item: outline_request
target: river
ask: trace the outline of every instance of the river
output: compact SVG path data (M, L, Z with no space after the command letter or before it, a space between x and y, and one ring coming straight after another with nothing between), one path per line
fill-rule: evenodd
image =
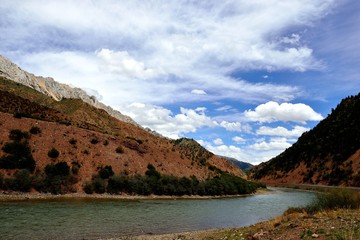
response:
M110 238L133 235L169 233L229 227L239 227L249 225L272 218L283 213L288 207L304 206L314 199L315 193L282 189L274 189L273 193L238 198L189 200L148 200L134 201L114 200L80 199L46 201L0 202L0 239L87 239Z

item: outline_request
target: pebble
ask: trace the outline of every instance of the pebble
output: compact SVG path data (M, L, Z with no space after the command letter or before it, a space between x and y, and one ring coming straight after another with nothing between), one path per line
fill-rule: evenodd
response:
M315 233L313 234L312 235L313 238L318 238L319 236L319 235Z

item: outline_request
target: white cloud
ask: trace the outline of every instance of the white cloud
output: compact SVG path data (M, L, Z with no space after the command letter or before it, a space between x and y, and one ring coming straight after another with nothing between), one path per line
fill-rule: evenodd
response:
M249 146L251 148L255 150L268 151L280 150L282 151L291 146L291 144L287 142L287 139L285 138L273 138L275 139L271 139L270 142L262 141Z
M264 104L257 106L254 111L250 110L244 112L245 116L251 121L267 122L284 121L289 121L303 123L307 121L318 121L323 119L322 114L317 113L309 106L302 103L293 104L291 103L285 103L279 104L275 102L271 101Z
M214 110L218 111L222 111L225 112L232 111L236 110L234 109L229 105L225 105L225 106L217 108L217 109Z
M213 143L216 145L223 145L224 144L222 139L221 138L217 138L213 140Z
M202 140L197 140L201 145L211 152L218 155L223 156L231 157L241 161L247 162L256 165L262 162L267 161L279 154L282 151L278 149L274 150L265 150L265 151L261 149L259 150L251 148L249 148L245 146L241 147L242 148L232 145L214 145L210 142L209 142Z
M296 44L295 45L299 44L299 43L301 36L298 34L294 34L293 32L290 37L286 37L288 36L282 38L281 41L281 42L289 44L294 44L292 45Z
M235 122L221 121L219 125L226 129L226 130L236 132L244 132L248 133L251 132L252 129L250 125L246 124L243 124L239 122Z
M216 126L216 122L212 121L210 117L206 116L204 108L190 109L180 107L180 113L175 115L169 110L165 108L159 106L143 104L144 103L133 103L125 107L119 107L119 109L122 113L127 115L133 118L137 122L143 126L151 129L167 137L173 138L175 139L181 137L185 133L191 132L195 132L199 128L207 126L210 127Z
M191 91L192 94L201 95L206 95L207 93L203 90L197 89L195 89Z
M232 140L238 144L241 144L246 142L246 140L244 138L237 136L233 137Z
M128 52L124 51L120 51L116 52L108 49L103 49L97 53L97 56L103 61L102 66L102 71L107 71L111 73L124 75L130 78L136 78L145 79L152 78L156 77L161 74L161 70L156 70L149 68L145 68L144 63L136 60L131 57Z
M232 157L237 159L243 161L247 158L245 153L238 147L232 145L228 146L223 144L221 145L213 145L209 142L208 142L201 140L197 140L201 145L211 152L218 155L223 156Z
M265 1L218 1L200 2L178 1L166 4L162 1L153 1L149 4L145 4L141 1L81 1L80 3L71 1L25 1L16 0L2 2L0 11L4 24L0 24L0 52L11 55L16 63L27 62L27 70L37 74L60 77L78 86L85 86L95 89L101 84L99 93L104 96L105 103L113 105L128 104L132 102L144 102L158 105L170 102L192 101L197 99L208 100L234 99L251 102L262 102L270 100L290 101L300 94L302 90L292 86L275 84L251 83L243 79L231 77L233 72L239 70L287 70L302 71L322 68L322 63L314 58L311 48L301 43L288 47L284 41L286 37L295 41L297 36L290 36L285 32L292 27L306 27L326 14L333 5L333 1L295 0L290 2L273 0ZM87 55L88 60L97 64L94 68L89 69L80 61L73 61L72 65L64 65L61 69L57 64L70 60L63 52L70 52L77 58ZM88 82L87 76L92 76L97 82ZM34 54L38 56L37 61L32 61ZM107 72L99 71L99 67ZM211 88L211 92L204 91ZM112 72L114 76L107 75Z
M279 126L275 128L273 128L265 126L261 126L256 132L256 134L261 135L274 136L287 137L298 137L302 135L305 132L310 130L311 129L307 128L300 126L296 126L291 130L289 130L283 127Z

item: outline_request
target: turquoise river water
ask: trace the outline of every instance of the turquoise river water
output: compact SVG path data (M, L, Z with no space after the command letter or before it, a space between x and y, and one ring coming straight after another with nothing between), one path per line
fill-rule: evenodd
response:
M272 218L283 213L287 208L306 205L314 199L314 193L281 189L276 189L273 193L239 198L192 200L147 200L135 201L113 200L79 199L48 201L33 200L18 202L0 202L0 239L88 239L113 238L131 235L156 234L200 230L214 228L237 227L249 225Z

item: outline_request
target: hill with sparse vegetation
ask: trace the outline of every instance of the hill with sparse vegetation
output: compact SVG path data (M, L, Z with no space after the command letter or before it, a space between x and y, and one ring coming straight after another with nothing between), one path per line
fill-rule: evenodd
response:
M104 109L99 109L79 99L71 99L63 98L59 101L40 92L4 77L0 77L0 189L7 191L34 191L56 193L83 192L109 193L182 195L186 194L213 195L252 193L259 185L245 180L246 176L240 169L228 161L209 152L192 139L171 140L154 134L131 122L122 121L111 116Z
M312 130L303 134L295 144L276 157L254 168L251 175L253 179L266 182L279 183L303 183L333 185L360 186L360 94L354 96L350 96L342 100L340 104L323 120Z

